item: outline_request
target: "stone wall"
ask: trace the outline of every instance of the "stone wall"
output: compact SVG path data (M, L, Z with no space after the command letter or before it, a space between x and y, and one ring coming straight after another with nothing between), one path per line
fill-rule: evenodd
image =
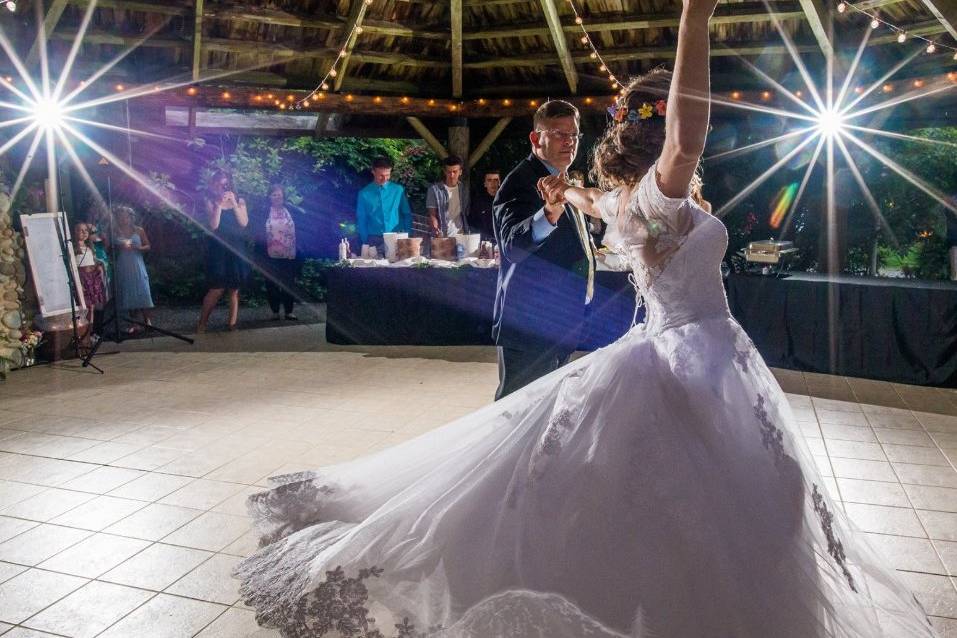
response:
M26 284L25 247L22 236L13 228L12 219L11 202L7 194L0 192L0 360L12 361L12 367L18 367L21 362L20 339L24 316L23 310L24 288Z

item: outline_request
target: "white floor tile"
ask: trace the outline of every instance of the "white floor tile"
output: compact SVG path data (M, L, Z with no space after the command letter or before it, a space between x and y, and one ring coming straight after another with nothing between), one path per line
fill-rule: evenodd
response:
M204 511L174 506L154 503L107 527L104 531L114 534L153 541L157 541L168 535L203 513Z
M34 569L30 569L0 585L0 621L18 624L85 584L88 580L72 576Z
M196 636L196 638L280 638L278 631L262 628L256 623L254 612L235 608L231 608L223 614Z
M150 599L155 594L146 591L109 583L92 581L23 623L27 627L78 638L92 638Z
M216 603L232 605L239 600L239 580L232 578L232 571L241 559L239 557L217 554L212 557L165 590L165 592Z
M159 594L103 633L100 638L190 638L223 613L227 608L220 605L163 594Z
M43 522L49 521L95 498L94 494L54 488L50 488L36 495L7 508L2 512L6 515Z
M252 527L252 520L247 517L241 517L213 512L207 512L162 539L166 543L217 552L235 541Z
M48 524L41 524L17 536L0 544L0 560L25 565L35 565L90 536L90 532L84 530Z
M162 591L210 557L212 553L193 549L161 544L154 544L103 575L100 580L156 591Z
M109 494L113 496L138 500L155 501L160 499L192 482L192 478L156 473L148 473L113 490Z
M97 533L66 549L40 564L40 568L88 578L95 578L115 567L149 546L148 541L107 534Z

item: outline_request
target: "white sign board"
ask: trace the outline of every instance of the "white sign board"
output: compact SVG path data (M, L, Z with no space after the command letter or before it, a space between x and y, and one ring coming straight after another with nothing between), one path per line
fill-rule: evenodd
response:
M69 230L64 223L64 212L44 213L20 216L26 246L33 280L37 295L41 315L47 317L71 312L72 308L85 309L85 303L81 287ZM71 292L70 279L71 275L75 283L76 297L71 305ZM61 247L65 245L67 254L65 263ZM70 272L68 274L65 264L69 264Z

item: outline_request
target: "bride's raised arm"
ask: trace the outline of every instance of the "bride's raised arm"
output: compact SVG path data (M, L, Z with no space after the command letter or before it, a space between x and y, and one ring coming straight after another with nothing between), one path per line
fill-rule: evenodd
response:
M676 60L668 98L665 126L665 143L657 165L659 189L668 197L687 197L690 182L704 150L710 117L710 37L708 25L716 5L716 0L684 0L679 30Z

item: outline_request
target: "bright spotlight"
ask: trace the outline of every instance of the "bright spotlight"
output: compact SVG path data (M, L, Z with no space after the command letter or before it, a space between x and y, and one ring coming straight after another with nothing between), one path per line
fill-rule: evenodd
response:
M828 137L832 137L838 135L844 127L845 119L843 115L837 110L828 110L822 111L818 114L817 127L820 133Z
M44 98L34 105L34 119L39 126L44 129L56 129L60 127L62 123L64 114L62 105L48 98Z

